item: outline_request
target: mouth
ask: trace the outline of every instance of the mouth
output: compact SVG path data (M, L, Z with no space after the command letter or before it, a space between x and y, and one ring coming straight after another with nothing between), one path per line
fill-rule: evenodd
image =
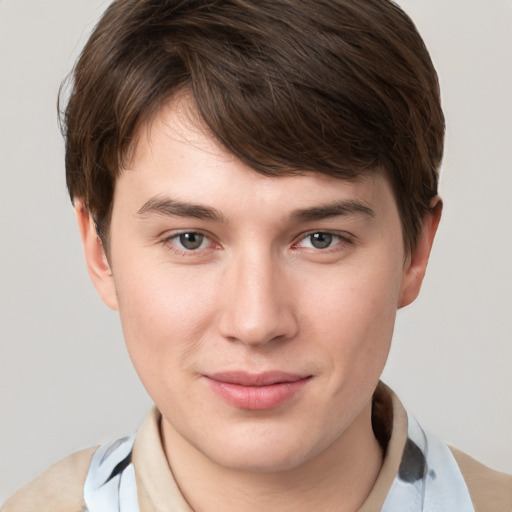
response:
M243 372L223 372L205 375L207 381L211 390L228 404L240 409L253 410L263 410L275 408L289 401L305 387L312 377L311 374L307 376L278 371L271 371L255 374Z

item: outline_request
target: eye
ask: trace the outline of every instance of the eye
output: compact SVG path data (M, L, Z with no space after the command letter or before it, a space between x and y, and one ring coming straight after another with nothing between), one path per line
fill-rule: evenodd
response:
M200 233L196 232L185 232L172 236L167 240L180 248L188 251L192 251L207 248L211 243L209 239L204 235Z
M324 250L336 247L335 246L352 243L348 236L346 237L328 232L315 232L307 235L296 244L296 247L311 249Z
M324 249L329 247L332 243L334 238L339 238L337 237L333 237L333 235L329 233L318 232L320 233L313 233L308 237L312 246L318 249Z

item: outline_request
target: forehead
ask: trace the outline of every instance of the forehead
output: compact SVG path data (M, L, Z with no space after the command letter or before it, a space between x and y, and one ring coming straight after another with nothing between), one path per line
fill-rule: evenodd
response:
M168 195L181 200L192 200L197 203L214 204L222 209L250 204L260 211L270 205L281 205L284 210L344 199L357 199L362 204L377 203L383 196L383 190L389 195L389 185L384 173L378 170L363 174L351 180L340 179L324 173L297 170L270 177L258 172L242 162L219 144L200 120L193 103L185 96L177 98L160 110L154 118L139 131L129 163L119 176L115 192L115 203L121 200L130 202L141 207L151 198Z

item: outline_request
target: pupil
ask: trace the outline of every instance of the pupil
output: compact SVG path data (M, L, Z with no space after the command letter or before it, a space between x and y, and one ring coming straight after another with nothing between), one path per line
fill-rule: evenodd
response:
M314 247L319 249L323 249L329 247L332 241L332 235L327 233L316 233L310 236L311 242Z
M191 250L199 248L201 246L204 236L198 233L184 233L180 235L180 244L187 249Z

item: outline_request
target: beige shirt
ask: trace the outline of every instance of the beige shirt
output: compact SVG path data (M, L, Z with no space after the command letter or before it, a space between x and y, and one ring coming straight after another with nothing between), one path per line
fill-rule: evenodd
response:
M135 469L140 512L193 512L181 494L170 469L160 439L160 414L155 407L147 417L137 434L132 457ZM2 508L0 512L80 512L86 508L83 499L83 487L91 458L96 449L96 447L75 453L52 466L35 480L18 491ZM395 394L381 383L374 396L373 417L374 432L385 451L384 461L372 490L358 512L379 512L398 471L407 435L407 414ZM452 450L468 487L476 512L512 512L512 477L492 470L457 450Z

